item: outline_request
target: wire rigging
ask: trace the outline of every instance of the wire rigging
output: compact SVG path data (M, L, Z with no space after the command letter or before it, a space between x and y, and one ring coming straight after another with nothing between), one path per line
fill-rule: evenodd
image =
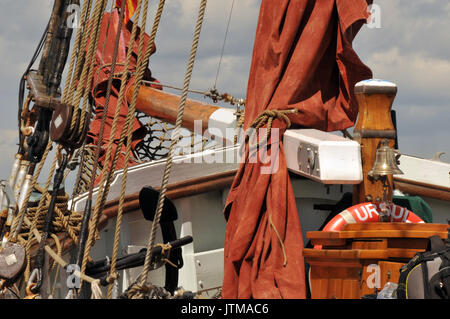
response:
M232 0L232 2L229 14L226 30L223 43L222 46L221 53L217 70L214 84L213 89L216 89L218 78L220 72L221 64L223 59L224 51L228 35L229 31L230 24L232 16L234 5L235 0Z

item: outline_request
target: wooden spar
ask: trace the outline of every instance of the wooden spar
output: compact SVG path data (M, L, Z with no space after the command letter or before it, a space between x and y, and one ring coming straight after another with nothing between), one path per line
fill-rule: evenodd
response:
M394 184L395 188L403 192L413 195L423 196L445 201L450 201L450 188L441 186L433 185L428 184L420 182L415 182L408 180L403 179L399 177L394 177Z
M394 147L395 141L396 133L391 116L391 109L397 90L396 85L390 82L375 80L368 80L357 83L355 87L355 93L359 108L359 116L354 129L354 139L358 141L361 145L361 153L363 177L363 182L354 187L353 203L372 202L380 201L383 197L383 186L382 182L371 179L368 174L374 163L375 156L378 145L384 138L388 140L390 147ZM388 176L388 191L387 198L390 202L392 198L393 181L392 176Z
M137 100L136 109L148 115L170 123L175 124L177 116L178 109L180 102L180 97L176 95L146 86L141 86ZM195 131L194 121L199 120L201 121L202 134L208 129L209 119L214 112L222 108L198 101L187 98L182 125L182 127ZM133 90L130 88L127 92L127 99L129 103L132 101Z

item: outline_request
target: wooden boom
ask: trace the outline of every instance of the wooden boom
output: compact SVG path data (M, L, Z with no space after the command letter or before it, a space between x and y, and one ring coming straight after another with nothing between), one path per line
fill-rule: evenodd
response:
M176 95L146 86L141 86L138 96L136 107L137 110L150 116L155 117L170 123L175 124L181 97ZM201 120L202 133L208 129L208 123L211 116L214 112L222 108L198 101L187 99L183 119L182 126L193 131L194 129L194 121ZM127 93L127 99L129 102L132 100L133 90L129 89Z

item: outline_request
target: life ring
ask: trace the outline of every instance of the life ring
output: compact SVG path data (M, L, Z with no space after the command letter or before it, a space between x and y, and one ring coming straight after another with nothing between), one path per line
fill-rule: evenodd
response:
M346 209L337 215L326 224L322 231L339 231L346 224L356 223L379 222L379 217L381 209L380 204L376 204L369 202L365 202ZM391 203L390 208L390 212L388 218L390 223L391 222L420 223L425 223L422 219L412 212L405 208ZM321 249L323 245L315 245L314 249Z

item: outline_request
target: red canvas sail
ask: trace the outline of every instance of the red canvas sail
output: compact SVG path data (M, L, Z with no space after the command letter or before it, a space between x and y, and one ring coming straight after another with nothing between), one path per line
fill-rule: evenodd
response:
M352 89L357 82L371 77L371 71L360 60L352 48L353 39L369 15L366 0L282 0L278 1L262 0L258 22L248 85L244 129L248 129L259 115L268 110L282 110L293 109L298 112L287 115L293 126L314 128L326 131L340 130L353 126L357 116L357 107ZM280 129L279 139L269 138L267 155L277 160L265 164L260 161L251 164L248 159L249 151L247 142L246 149L247 161L241 165L231 188L225 211L227 222L225 241L225 268L222 298L305 298L305 287L304 262L302 254L303 242L295 199L286 166L282 145L282 135L289 121L275 118L272 124L272 129ZM262 173L262 169L269 165L279 166L272 174Z
M120 39L116 65L108 107L102 141L102 150L99 162L101 166L108 165L111 169L112 158L109 163L104 163L106 155L106 149L110 139L114 139L113 150L115 152L121 134L125 127L126 118L128 113L128 103L125 98L119 106L118 99L121 84L122 72L126 71L124 68L133 25L131 20L123 24L121 30L118 30L119 24L119 10L115 9L112 13L105 13L103 17L99 38L99 43L96 54L94 74L92 88L92 96L95 102L95 117L91 123L87 141L92 144L97 145L106 99L108 78L110 77L115 41L118 32L120 32ZM133 53L128 70L131 74L127 83L126 90L129 90L134 84L134 72L136 71L138 47L139 43L140 28L138 28L137 37L132 46ZM146 131L142 123L135 118L133 121L132 150L144 138ZM120 110L115 136L111 136L112 125L115 111L118 106ZM119 155L116 169L121 169L124 165L124 156L126 147L122 144L122 151ZM157 81L151 75L150 69L147 69L144 75L144 79L153 81ZM149 36L145 33L143 52L149 41ZM129 165L133 165L138 164L131 158Z

